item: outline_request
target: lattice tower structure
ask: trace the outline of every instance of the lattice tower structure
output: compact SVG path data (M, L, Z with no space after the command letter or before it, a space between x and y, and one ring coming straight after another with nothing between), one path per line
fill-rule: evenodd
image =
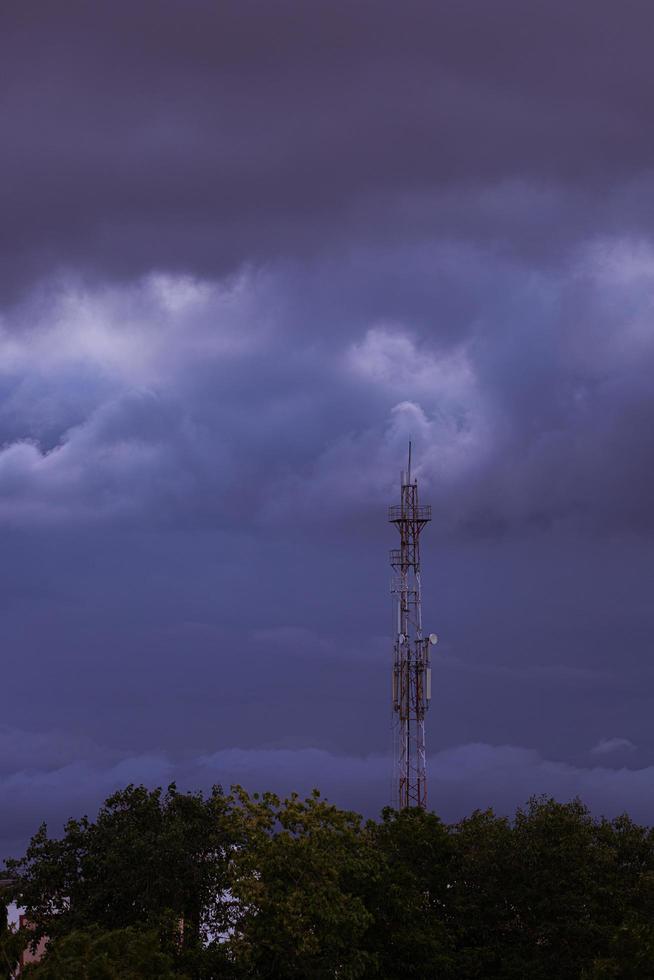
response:
M408 469L402 472L400 504L389 507L389 521L397 527L400 537L400 547L390 551L390 561L393 572L391 591L394 598L396 635L394 641L392 683L394 750L394 805L401 809L413 806L427 808L427 780L425 734L425 717L431 697L431 669L429 652L431 644L436 642L435 633L423 638L421 600L420 535L431 519L431 506L419 504L417 480L411 476L411 445L409 445Z

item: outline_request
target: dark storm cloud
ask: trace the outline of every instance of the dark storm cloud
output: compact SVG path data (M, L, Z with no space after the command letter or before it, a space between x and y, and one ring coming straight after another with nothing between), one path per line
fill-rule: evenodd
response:
M387 801L389 612L386 548L396 544L384 518L412 437L422 494L435 508L424 546L425 621L441 633L430 734L433 804L451 819L472 805L510 807L532 792L583 793L596 808L648 818L652 760L652 566L654 275L650 28L649 4L469 3L171 3L25 5L0 12L3 149L0 159L0 524L4 670L0 773L6 840L21 840L44 815L56 820L88 808L126 780L246 783L255 789L309 789L317 781L337 800L373 812Z
M136 4L36 3L7 7L2 14L2 263L5 288L63 265L127 277L160 266L213 274L249 261L322 250L328 243L367 239L378 230L390 237L422 232L498 236L517 244L504 221L465 206L465 197L515 178L545 189L553 184L582 194L562 219L570 235L614 221L616 205L636 229L649 225L654 142L651 131L650 37L653 17L649 3L522 3L279 3L141 2ZM562 236L543 213L535 224L532 210L520 247L541 247ZM633 181L640 181L636 208L628 191Z

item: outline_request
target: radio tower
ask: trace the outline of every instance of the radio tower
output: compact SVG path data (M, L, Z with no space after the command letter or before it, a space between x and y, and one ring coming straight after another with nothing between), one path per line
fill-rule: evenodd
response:
M408 468L401 476L401 503L389 507L389 522L395 524L400 534L400 548L391 550L390 561L394 573L391 591L395 598L396 614L392 692L394 715L394 769L395 803L399 809L413 806L427 808L427 786L425 736L425 716L431 697L431 671L428 648L438 640L434 633L424 638L422 631L419 536L431 517L431 505L419 505L417 482L411 475L411 443L409 443Z

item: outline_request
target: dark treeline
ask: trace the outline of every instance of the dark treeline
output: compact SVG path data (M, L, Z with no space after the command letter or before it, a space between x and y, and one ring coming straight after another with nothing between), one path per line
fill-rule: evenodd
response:
M369 821L329 804L317 794L307 800L251 796L239 789L228 796L216 787L209 796L131 787L108 798L95 819L70 820L61 839L50 838L44 824L33 837L23 858L7 862L8 885L4 897L25 907L34 929L21 936L0 925L0 974L10 977L18 950L29 940L50 937L45 958L21 974L34 980L122 978L287 978L295 980L427 978L654 978L654 833L623 816L613 820L595 819L578 800L565 804L534 798L510 820L485 810L447 827L436 815L416 810L384 811L379 821Z

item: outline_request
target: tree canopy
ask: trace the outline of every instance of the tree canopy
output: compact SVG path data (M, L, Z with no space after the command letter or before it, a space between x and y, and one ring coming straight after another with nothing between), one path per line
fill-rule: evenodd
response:
M611 820L595 818L579 800L563 804L547 798L533 798L511 818L479 810L454 825L446 825L434 814L419 810L384 810L379 821L365 821L357 814L337 808L315 792L308 799L250 795L238 787L227 795L217 786L210 794L180 793L173 784L165 791L131 786L107 799L96 817L69 820L61 837L50 837L46 825L39 827L22 858L6 862L13 883L7 895L24 907L33 927L27 934L32 941L48 936L46 957L23 974L37 978L200 978L276 978L290 980L435 978L524 980L625 978L654 979L654 833L624 816ZM0 975L8 976L25 936L15 936L0 918Z

